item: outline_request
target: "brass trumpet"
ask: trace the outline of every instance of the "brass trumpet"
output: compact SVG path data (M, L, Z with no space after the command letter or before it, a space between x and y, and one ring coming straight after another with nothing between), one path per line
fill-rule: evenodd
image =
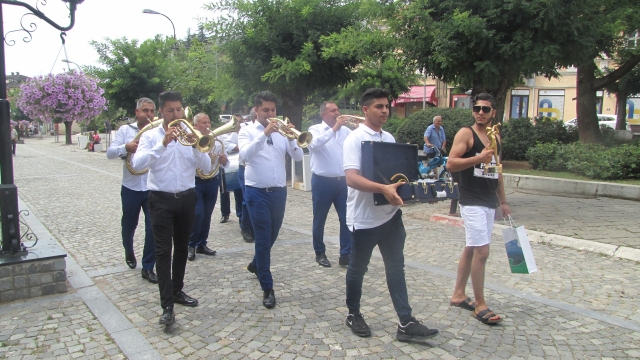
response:
M347 120L346 124L350 129L354 130L358 128L360 124L364 123L366 118L357 116L349 115L341 115L336 118L336 120Z
M277 121L278 125L278 132L283 136L289 139L296 139L297 143L300 148L305 148L309 146L313 138L312 134L307 131L301 132L293 128L289 128L288 125L290 123L288 118L285 117L284 120L276 118L268 118L267 121Z
M227 133L236 132L240 130L240 124L236 118L235 120L235 116L231 121L211 131L210 135L206 136L213 136L214 140L213 145L208 153L212 163L212 171L206 175L200 168L196 169L196 173L201 179L206 180L211 178L215 176L218 171L220 166L219 159L219 154L212 153L215 149L215 142L220 142L222 149L222 154L225 151L224 144L221 140L218 139L219 136Z

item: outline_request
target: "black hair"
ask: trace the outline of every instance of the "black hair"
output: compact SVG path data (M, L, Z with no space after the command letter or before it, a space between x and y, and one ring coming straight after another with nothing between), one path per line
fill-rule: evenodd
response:
M276 104L277 104L278 100L275 94L274 94L269 91L261 91L255 96L253 104L254 107L258 107L261 106L263 102L272 102Z
M383 98L389 99L391 93L387 89L381 88L370 88L365 91L361 96L360 101L360 106L369 106L373 100Z
M159 94L159 108L163 108L166 102L174 101L178 101L182 104L183 99L181 93L176 91L165 91Z
M473 102L474 106L477 101L487 101L491 103L491 107L495 110L497 107L497 103L495 99L491 94L487 93L478 93L480 94L476 94L473 98Z

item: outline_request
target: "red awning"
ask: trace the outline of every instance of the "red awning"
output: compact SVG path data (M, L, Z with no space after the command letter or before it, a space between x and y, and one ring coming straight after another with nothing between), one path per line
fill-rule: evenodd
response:
M396 104L417 102L422 103L424 96L426 87L426 102L430 103L436 106L438 105L438 100L435 93L436 86L430 85L425 86L411 86L410 91L402 94L397 99L393 101L392 106L396 107Z

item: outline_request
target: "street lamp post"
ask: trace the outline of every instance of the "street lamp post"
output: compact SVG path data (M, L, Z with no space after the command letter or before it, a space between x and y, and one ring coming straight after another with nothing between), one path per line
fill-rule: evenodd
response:
M176 33L174 24L171 19L167 16L159 12L149 9L145 9L144 8L143 13L148 14L152 14L161 15L168 19L170 21L173 28L173 35L175 41L176 39Z
M43 20L59 31L66 31L72 29L75 23L75 13L78 5L85 0L61 0L68 4L70 22L68 26L62 26L57 24L38 9L38 4L35 8L24 2L12 0L0 0L0 33L3 37L3 42L0 46L0 159L0 168L1 172L0 179L0 215L2 239L2 253L9 253L14 254L25 249L21 243L17 187L15 186L14 179L12 149L10 134L10 104L7 98L5 64L5 43L10 46L14 45L15 41L7 41L7 34L16 31L24 31L29 36L22 39L28 43L31 39L31 34L35 29L35 25L30 26L29 29L24 28L4 33L2 8L4 4L22 6L30 11L27 15L33 15Z
M80 66L76 63L72 61L66 59L62 59L61 61L68 64L73 64L78 67L78 69L81 73L82 71L82 70Z

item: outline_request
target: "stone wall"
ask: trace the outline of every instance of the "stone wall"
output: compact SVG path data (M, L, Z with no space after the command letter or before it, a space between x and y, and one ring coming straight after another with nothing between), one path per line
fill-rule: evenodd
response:
M13 264L5 264L0 267L0 303L8 302L16 300L67 292L66 277L66 262L64 258L54 258L41 261L36 261L24 262Z

